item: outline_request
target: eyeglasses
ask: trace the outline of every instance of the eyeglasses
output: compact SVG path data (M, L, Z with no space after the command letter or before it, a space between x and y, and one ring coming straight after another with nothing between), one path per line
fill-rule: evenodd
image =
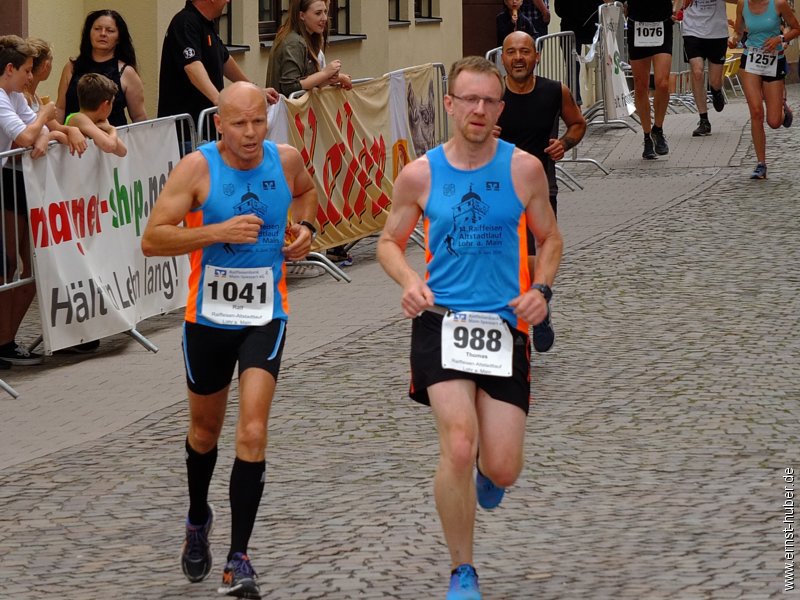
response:
M468 108L473 109L477 108L481 101L483 102L485 107L491 109L496 109L504 100L489 97L485 97L473 95L467 96L460 96L453 94L449 94L453 98L462 101Z

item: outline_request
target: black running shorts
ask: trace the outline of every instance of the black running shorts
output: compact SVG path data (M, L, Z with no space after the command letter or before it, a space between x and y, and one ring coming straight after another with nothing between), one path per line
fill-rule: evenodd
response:
M230 384L237 361L240 374L248 368L258 368L268 371L277 381L285 340L286 321L274 320L266 325L239 329L224 329L188 322L184 322L183 347L187 385L192 392L202 395L207 395L220 391Z
M722 65L725 62L727 50L727 38L712 38L708 39L691 36L683 36L684 44L684 52L687 63L694 58L698 58L707 59L709 63Z
M414 400L427 406L431 403L426 389L434 384L449 380L462 379L474 381L478 387L495 399L520 407L527 415L530 402L530 361L531 355L529 335L509 325L514 342L512 365L512 376L504 377L474 374L456 370L443 368L441 364L441 328L443 316L431 311L425 311L412 321L411 360L412 377L409 395Z
M629 60L637 60L651 57L658 54L672 54L673 36L673 24L671 19L664 22L664 41L661 46L649 47L635 47L634 43L635 29L633 20L628 20L627 33L627 44Z

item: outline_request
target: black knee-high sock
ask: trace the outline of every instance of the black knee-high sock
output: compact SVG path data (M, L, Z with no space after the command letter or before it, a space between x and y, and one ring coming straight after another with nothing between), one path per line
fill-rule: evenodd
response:
M234 462L230 481L229 492L231 511L231 544L228 559L236 552L246 553L252 531L263 492L265 477L265 461L253 462L243 461L237 457Z
M190 501L189 516L189 522L195 525L204 525L208 518L208 509L207 500L209 487L217 459L217 447L204 454L200 454L191 447L187 437L185 445L186 450L185 454Z

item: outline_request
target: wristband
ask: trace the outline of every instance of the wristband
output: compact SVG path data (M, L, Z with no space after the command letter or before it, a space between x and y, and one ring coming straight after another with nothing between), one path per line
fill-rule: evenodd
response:
M301 220L297 224L308 228L311 233L311 237L313 243L317 235L317 230L315 226L310 222L305 220Z

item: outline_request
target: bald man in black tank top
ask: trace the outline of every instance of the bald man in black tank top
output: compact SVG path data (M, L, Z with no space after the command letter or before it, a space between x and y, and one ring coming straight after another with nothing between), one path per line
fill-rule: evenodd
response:
M538 58L533 38L526 33L517 31L508 35L503 42L502 60L507 74L505 78L506 88L504 95L505 107L499 119L495 132L500 138L537 157L543 164L548 180L552 212L557 213L557 188L555 162L563 158L564 154L580 142L586 131L586 122L569 89L563 83L535 75L534 71ZM545 321L533 328L533 345L538 352L546 352L553 345L554 335L549 316ZM529 267L532 274L535 270L535 242L529 234ZM566 130L563 136L558 138L559 118L566 124Z

